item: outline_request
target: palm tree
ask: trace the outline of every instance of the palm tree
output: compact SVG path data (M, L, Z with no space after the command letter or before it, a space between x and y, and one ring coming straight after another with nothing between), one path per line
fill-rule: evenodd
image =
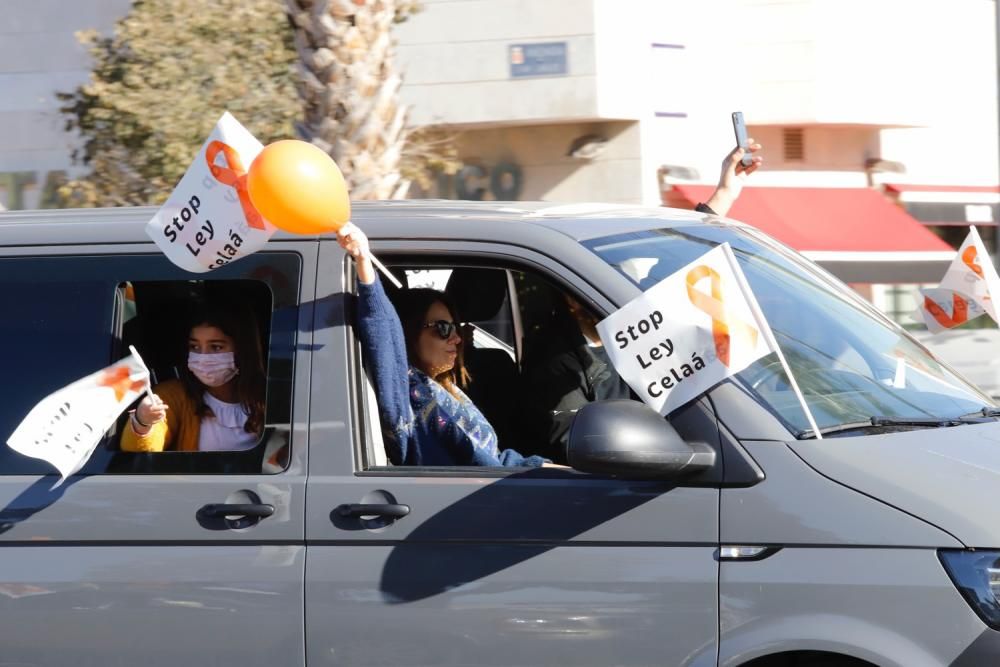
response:
M299 58L299 93L304 103L304 120L296 125L299 135L330 153L343 172L353 199L384 199L404 197L411 182L401 174L401 163L410 130L407 126L407 108L400 103L398 93L403 80L394 65L395 44L392 34L392 24L405 19L419 7L415 0L284 0L294 31L294 39Z

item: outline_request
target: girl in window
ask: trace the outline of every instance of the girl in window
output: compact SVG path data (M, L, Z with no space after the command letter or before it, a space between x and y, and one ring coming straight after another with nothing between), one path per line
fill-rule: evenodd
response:
M121 438L121 450L127 451L157 452L162 451L228 451L251 449L257 444L264 425L265 372L258 329L250 312L221 304L205 304L197 309L190 321L187 342L187 362L180 370L180 377L162 382L154 388L154 393L145 396L132 414Z

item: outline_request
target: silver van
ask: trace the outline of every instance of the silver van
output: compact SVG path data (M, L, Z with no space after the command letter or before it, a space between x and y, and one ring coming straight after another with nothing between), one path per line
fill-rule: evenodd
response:
M501 446L571 464L574 469L432 468L389 466L354 327L354 268L333 237L276 235L261 252L207 274L190 274L169 263L143 232L152 209L42 211L0 214L0 442L45 395L114 361L135 345L160 382L177 373L170 341L185 303L207 293L221 293L255 308L267 350L266 430L257 446L247 451L132 453L117 447L124 419L109 432L83 470L56 488L54 469L0 444L0 666L393 665L923 666L1000 664L1000 522L990 514L1000 499L1000 431L995 404L825 271L750 227L681 210L449 202L357 203L353 220L367 232L379 257L410 285L443 284L470 325L471 395L499 432ZM534 425L532 370L562 337L555 312L568 295L600 318L723 241L731 244L818 422L822 440L808 426L779 362L767 356L663 419L637 400L596 401L576 412L563 450Z

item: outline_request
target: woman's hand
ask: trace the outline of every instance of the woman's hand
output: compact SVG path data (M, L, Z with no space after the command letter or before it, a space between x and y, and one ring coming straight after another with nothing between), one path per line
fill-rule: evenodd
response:
M166 412L170 407L155 394L149 391L141 400L133 414L132 419L132 428L139 435L146 435L150 430L153 424L162 421L166 418Z
M715 191L706 203L711 209L721 216L727 215L733 204L739 197L747 177L759 168L763 160L761 156L753 155L750 166L744 166L741 161L746 151L738 147L727 155L722 164L722 169L719 182ZM749 138L749 153L754 154L763 147Z
M368 239L362 230L349 221L337 231L338 242L345 251L355 260L360 282L364 284L371 284L375 281L376 273L372 262Z

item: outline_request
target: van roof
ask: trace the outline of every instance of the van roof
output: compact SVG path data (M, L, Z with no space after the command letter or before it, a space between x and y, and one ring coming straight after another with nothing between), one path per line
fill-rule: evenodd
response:
M422 221L419 236L427 238L507 239L511 230L506 225L526 225L520 229L532 237L544 228L555 231L579 241L612 234L656 228L695 224L705 219L705 214L687 210L608 204L572 204L560 205L544 202L481 202L438 200L352 201L352 220L374 238L413 238L412 222ZM124 207L118 208L64 209L0 212L0 246L29 245L73 245L101 243L144 243L150 241L144 230L145 223L158 211L157 207ZM273 241L308 238L278 230ZM534 233L528 231L527 226L537 228ZM332 238L333 233L320 236Z

